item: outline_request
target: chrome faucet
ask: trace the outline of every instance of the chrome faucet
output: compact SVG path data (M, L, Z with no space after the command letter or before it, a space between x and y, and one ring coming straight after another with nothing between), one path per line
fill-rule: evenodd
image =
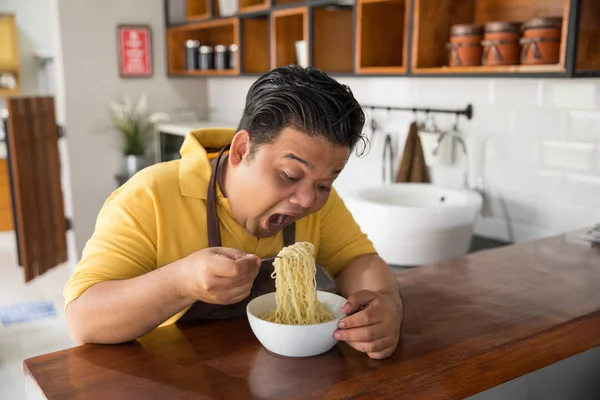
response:
M394 182L394 178L393 173L394 169L393 167L394 151L392 145L392 138L390 134L386 134L385 138L383 154L382 163L382 175L383 183L387 182L386 181L386 156L389 157L389 182L392 183Z
M465 141L462 137L455 135L454 140L460 144L463 151L464 158L465 162L465 166L463 180L463 188L467 190L471 189L470 188L469 183L469 166L468 153Z

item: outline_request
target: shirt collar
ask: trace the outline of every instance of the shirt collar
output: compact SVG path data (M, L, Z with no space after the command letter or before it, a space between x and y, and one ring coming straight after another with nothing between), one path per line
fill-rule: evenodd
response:
M180 191L182 196L202 199L206 200L211 172L211 167L210 160L216 157L220 149L230 143L235 133L235 129L221 128L205 128L192 131L187 135L181 148L180 153L182 157L180 161L179 172Z

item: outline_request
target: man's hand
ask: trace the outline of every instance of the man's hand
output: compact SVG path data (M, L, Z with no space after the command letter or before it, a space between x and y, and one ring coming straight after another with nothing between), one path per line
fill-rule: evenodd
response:
M369 358L378 359L389 357L395 350L399 342L401 321L403 317L401 304L394 299L377 292L366 290L361 290L350 296L341 311L348 316L341 319L338 325L339 329L333 334L336 339L344 341L357 350L368 354Z
M186 257L182 263L183 285L184 296L207 303L224 305L233 304L241 301L249 295L255 278L258 274L261 262L260 258L254 255L248 255L241 251L236 249L220 247L213 247L200 250Z

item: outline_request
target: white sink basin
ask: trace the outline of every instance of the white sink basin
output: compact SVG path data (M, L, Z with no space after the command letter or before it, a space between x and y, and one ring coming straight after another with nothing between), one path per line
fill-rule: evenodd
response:
M450 259L467 254L476 221L481 210L483 202L481 195L473 191L448 189L428 184L406 183L395 183L369 187L354 191L343 198L346 205L364 232L368 235L382 258L389 264L399 266L416 266Z

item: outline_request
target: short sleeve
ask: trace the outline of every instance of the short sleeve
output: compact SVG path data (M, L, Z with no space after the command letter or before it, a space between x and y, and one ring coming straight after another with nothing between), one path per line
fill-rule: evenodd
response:
M363 255L377 253L372 243L362 231L350 212L336 191L333 188L326 205L318 212L321 214L320 223L321 230L320 243L316 262L321 265L333 278L349 263L356 258Z
M102 208L98 216L93 234L86 244L81 259L75 268L73 275L66 284L63 293L65 300L65 308L71 302L92 286L103 281L128 279L138 276L156 269L157 250L156 241L157 234L153 195L148 189L138 188L127 189L123 187L111 195Z

